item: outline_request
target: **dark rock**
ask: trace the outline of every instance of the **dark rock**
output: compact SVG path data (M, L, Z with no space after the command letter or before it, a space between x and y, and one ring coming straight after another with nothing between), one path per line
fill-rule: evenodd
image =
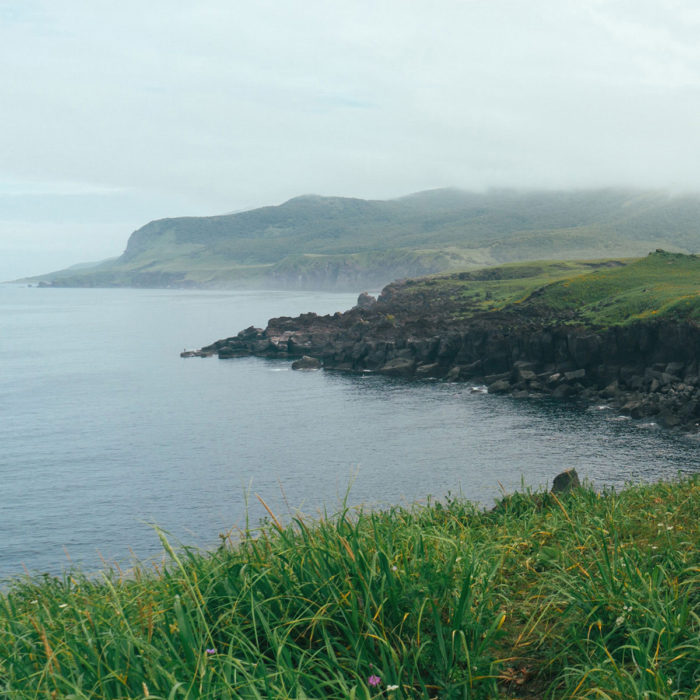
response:
M577 473L575 469L569 469L557 475L554 479L552 485L551 492L555 494L564 494L569 492L574 489L580 488L581 484Z
M299 359L294 361L291 366L293 370L316 370L321 368L321 361L318 359L310 356L304 355Z
M450 382L459 382L462 369L460 365L450 368L446 375L446 380Z
M417 367L415 372L416 376L423 377L436 377L441 375L442 371L441 366L437 363L432 363L430 364L424 364Z
M357 308L368 308L372 306L377 303L377 299L366 291L359 294L357 301Z
M343 362L327 363L324 360L324 368L326 369L344 372L348 372L354 370L352 363L347 362Z
M511 383L504 379L500 379L488 385L488 393L498 394L501 393L508 393L511 389Z
M622 413L630 415L633 419L639 419L647 415L645 409L643 402L639 399L631 399L624 404L621 408Z
M411 359L399 357L390 360L378 370L379 373L390 376L409 376L413 374L415 366L415 362Z
M528 369L518 368L516 371L516 376L518 381L533 381L536 379L536 375L533 371Z
M670 374L666 372L661 372L659 380L662 386L666 386L675 383L680 383L681 381L680 377Z
M685 365L680 362L669 362L665 367L663 371L671 375L682 376Z
M180 358L201 357L209 357L212 353L205 352L201 350L184 350L180 354Z
M564 376L567 381L571 381L581 379L586 376L586 370L582 368L576 370L564 372Z
M682 419L675 413L668 409L665 409L659 413L657 417L659 424L667 428L673 428L678 426L682 423Z
M554 398L561 399L570 397L576 394L576 389L570 385L563 383L560 384L553 390L552 395Z
M251 326L239 332L237 335L238 338L243 340L256 337L262 334L262 329L254 327L255 326Z
M485 375L484 379L485 385L489 386L495 382L501 380L508 380L510 376L510 372L505 372L507 373L493 374Z
M219 359L229 359L247 356L250 354L247 350L233 347L229 346L224 346L219 348L217 352Z
M638 375L634 375L627 380L626 385L630 388L634 390L638 390L642 388L644 384L644 377Z
M609 398L614 398L619 395L620 391L618 380L615 380L609 384L600 392L602 397Z
M463 366L461 374L464 378L470 378L476 376L481 372L483 364L481 360L477 360L464 366Z

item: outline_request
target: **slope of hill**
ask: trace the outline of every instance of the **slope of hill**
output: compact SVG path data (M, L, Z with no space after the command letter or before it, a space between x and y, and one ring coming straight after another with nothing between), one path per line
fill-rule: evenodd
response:
M490 314L505 319L514 327L537 320L538 324L556 322L585 326L592 329L633 323L642 320L700 321L700 257L669 252L658 249L644 258L583 261L534 261L526 263L514 263L467 272L454 273L404 281L387 286L381 296L393 305L395 314L401 309L425 308L432 316L442 316L453 325L472 318L488 319Z
M33 279L61 286L215 286L350 289L381 286L393 279L516 261L558 257L583 258L642 255L657 247L680 252L700 252L700 196L672 197L661 193L620 190L541 192L494 191L478 194L449 189L428 191L388 201L312 196L297 197L283 204L223 216L178 218L153 221L133 233L122 256L83 271L66 270Z

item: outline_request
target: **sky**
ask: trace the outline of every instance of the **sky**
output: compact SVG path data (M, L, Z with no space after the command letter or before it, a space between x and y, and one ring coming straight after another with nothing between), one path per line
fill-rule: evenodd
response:
M212 215L280 202L307 193L383 199L443 186L480 190L495 187L558 189L619 186L700 192L700 5L694 0L259 0L0 0L0 281L120 255L131 232L154 218L188 215Z

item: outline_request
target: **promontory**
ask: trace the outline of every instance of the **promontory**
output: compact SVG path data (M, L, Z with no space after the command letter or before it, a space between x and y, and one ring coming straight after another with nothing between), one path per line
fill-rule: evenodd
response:
M399 377L471 382L488 388L489 393L502 393L520 397L546 397L602 402L632 418L653 420L666 427L697 431L700 423L700 257L658 250L643 258L521 263L395 282L386 286L377 299L362 293L357 306L347 312L324 316L312 313L271 319L265 329L251 327L190 354L226 359L249 355L290 359L305 358L297 367L356 372L372 372Z

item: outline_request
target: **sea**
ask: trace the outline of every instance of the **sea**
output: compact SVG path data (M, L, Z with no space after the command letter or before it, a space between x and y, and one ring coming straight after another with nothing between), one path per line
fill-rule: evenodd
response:
M176 547L210 548L257 525L270 513L283 522L301 514L311 517L333 514L346 507L385 508L461 496L489 508L499 496L523 488L547 488L555 474L572 467L596 488L621 488L627 483L665 479L700 471L699 439L663 430L652 422L628 420L603 405L588 407L550 400L521 400L487 394L483 387L437 381L410 381L373 375L292 370L288 361L260 359L180 358L180 351L200 347L252 325L263 327L269 317L312 311L321 314L349 309L357 295L308 292L103 289L62 289L1 285L0 290L0 580L5 584L28 573L59 575L75 567L91 575L111 566L127 567L162 557L161 534Z

